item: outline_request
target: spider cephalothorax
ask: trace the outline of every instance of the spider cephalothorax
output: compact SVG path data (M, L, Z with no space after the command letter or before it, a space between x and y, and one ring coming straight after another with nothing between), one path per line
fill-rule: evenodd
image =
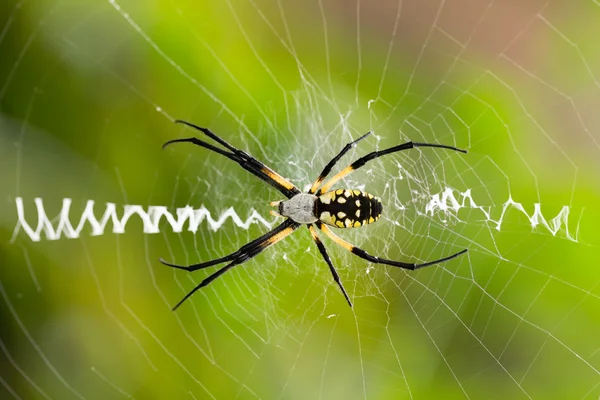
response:
M377 197L363 191L344 189L330 190L334 184L369 161L384 155L417 147L428 147L443 148L465 153L466 151L451 146L436 144L409 142L380 151L374 151L360 158L341 171L324 184L324 180L338 160L358 142L368 136L370 132L345 146L325 167L308 192L303 193L291 183L261 162L244 152L234 147L209 130L184 121L175 121L197 129L227 149L227 151L194 137L168 141L163 147L175 142L189 142L218 153L236 162L243 168L278 189L288 199L269 203L279 210L271 214L286 218L284 222L269 232L245 245L235 252L223 257L194 265L184 266L168 263L161 259L162 263L175 268L192 271L227 262L229 263L205 279L184 297L174 308L178 307L195 292L213 281L231 268L248 260L289 235L302 225L306 225L321 254L328 265L331 273L350 306L351 302L324 246L319 237L315 226L339 245L356 255L371 262L389 265L409 270L413 270L452 259L466 252L466 249L447 257L422 264L407 263L379 258L343 240L327 227L352 228L375 222L380 218L383 208L381 200Z
M316 222L318 219L316 212L318 200L318 197L313 194L307 193L299 193L290 198L291 199L271 203L272 206L278 206L278 215L282 217L289 218L298 223L303 224L308 224Z

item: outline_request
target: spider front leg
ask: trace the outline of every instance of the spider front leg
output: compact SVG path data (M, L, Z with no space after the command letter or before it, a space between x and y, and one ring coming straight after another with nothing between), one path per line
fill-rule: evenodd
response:
M177 120L176 123L184 124L201 132L229 150L228 152L211 144L194 137L170 140L163 145L163 149L172 144L180 142L188 142L215 152L239 164L244 169L276 188L288 198L292 197L301 192L293 184L269 167L247 153L234 147L211 131L210 129L201 127L185 121Z
M296 230L301 225L289 219L288 219L269 232L262 236L241 247L239 250L224 257L202 263L184 266L168 263L161 259L159 260L164 264L171 267L185 270L190 272L209 267L218 264L229 261L231 262L205 279L193 289L180 301L172 308L175 310L192 295L201 288L206 286L233 267L241 264L256 256L267 248L282 240Z

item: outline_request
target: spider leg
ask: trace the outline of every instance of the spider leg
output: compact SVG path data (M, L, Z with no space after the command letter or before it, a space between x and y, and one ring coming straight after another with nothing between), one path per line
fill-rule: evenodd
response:
M240 256L241 250L235 252L221 258L216 259L201 263L186 266L170 263L161 258L158 260L163 264L167 266L191 272L201 269L207 268L225 262L233 260Z
M287 180L270 168L245 152L234 147L208 129L200 127L185 121L177 120L176 123L181 123L198 130L225 147L232 152L226 151L208 143L196 138L187 138L170 140L163 145L163 149L173 143L182 142L189 142L201 147L211 150L228 158L238 163L244 169L276 188L288 198L290 198L294 195L300 193L300 190Z
M212 132L210 129L201 127L189 122L182 120L175 120L174 123L186 125L202 132L207 136L214 140L228 149L234 153L239 150Z
M330 172L335 165L344 154L346 153L359 142L371 134L371 132L367 132L367 133L352 142L346 144L344 148L325 166L323 170L319 176L313 184L309 192L309 193L314 194L317 190L319 186Z
M267 242L282 232L291 227L297 228L298 224L289 219L287 219L275 228L265 234L241 247L240 249L226 256L205 262L186 266L171 263L164 261L162 258L158 260L165 265L175 268L184 270L191 272L218 264L239 259L251 253L251 252L255 247Z
M457 257L462 254L467 253L467 248L450 256L440 259L420 264L407 263L385 259L370 255L365 251L349 243L342 239L333 232L325 225L317 221L317 227L320 229L335 242L342 247L356 255L373 263L384 264L409 270L414 270L447 261Z
M205 279L193 289L178 303L172 308L175 310L186 300L193 294L201 288L206 286L233 267L243 263L254 257L267 248L282 240L296 230L301 225L289 219L288 219L274 229L258 238L243 246L237 251L227 256L204 263L187 266L183 266L167 263L161 260L162 264L176 268L192 271L228 261L232 261Z
M231 268L240 263L233 262L218 270L205 279L193 289L184 296L184 298L179 301L171 310L174 311L181 305L190 297L197 291L203 287L207 286L209 284L214 280Z
M332 262L327 252L325 247L319 237L315 228L311 225L307 225L312 237L316 244L321 254L328 265L334 280L338 285L351 308L352 307L352 303L348 295Z
M436 144L413 142L408 142L384 150L372 152L358 159L334 176L321 187L320 192L326 192L337 182L341 179L355 170L365 165L369 161L382 156L393 153L418 147L430 147L448 149L464 153L468 151L451 146Z
M289 190L264 172L249 164L247 161L236 154L230 153L192 136L191 138L174 139L167 142L163 145L163 149L174 143L183 142L188 142L201 147L206 148L224 156L238 163L243 168L259 178L273 186L289 198L294 194L294 190Z

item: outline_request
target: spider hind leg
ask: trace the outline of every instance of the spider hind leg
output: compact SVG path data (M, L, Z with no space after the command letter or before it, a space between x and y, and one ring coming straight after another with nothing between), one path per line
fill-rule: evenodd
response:
M336 243L347 250L359 257L374 263L389 265L412 271L418 269L451 260L467 252L468 248L446 257L436 260L420 264L408 263L386 259L371 255L365 251L347 242L338 236L325 225L321 223L317 223L317 227L321 230Z

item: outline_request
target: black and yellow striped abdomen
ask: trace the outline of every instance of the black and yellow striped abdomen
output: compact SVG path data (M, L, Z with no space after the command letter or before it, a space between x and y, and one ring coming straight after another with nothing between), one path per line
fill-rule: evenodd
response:
M382 211L382 205L379 198L367 193L358 190L338 189L339 190L330 191L319 196L315 204L315 215L323 223L340 228L350 228L357 227L375 222L380 218Z

